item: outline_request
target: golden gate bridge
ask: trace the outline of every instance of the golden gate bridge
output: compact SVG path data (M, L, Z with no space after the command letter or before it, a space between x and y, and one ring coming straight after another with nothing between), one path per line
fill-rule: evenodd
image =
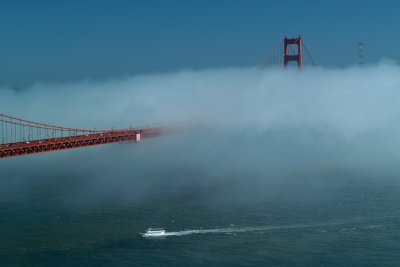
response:
M93 146L125 142L137 142L143 139L156 137L163 133L166 128L146 128L136 129L132 128L113 130L92 130L64 127L35 122L7 115L0 114L0 158L6 158L55 151L79 148ZM274 48L257 67L261 68L273 65L282 65L286 68L290 62L295 62L300 70L305 63L315 65L314 61L311 56L304 43L303 39L300 36L296 38L284 38L283 52L280 49L281 45ZM307 56L303 59L303 47Z
M125 142L137 142L143 139L155 137L161 134L162 128L125 129L113 130L91 130L63 127L34 122L6 115L0 113L1 135L2 138L0 146L0 158L4 158L62 150L100 145Z

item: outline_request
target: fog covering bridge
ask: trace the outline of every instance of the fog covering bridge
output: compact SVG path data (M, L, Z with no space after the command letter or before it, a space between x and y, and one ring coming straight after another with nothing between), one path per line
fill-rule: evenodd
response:
M79 148L106 144L126 142L136 142L145 139L159 136L166 128L152 128L108 130L92 130L64 127L35 122L14 117L8 115L0 114L0 158L6 158L54 151ZM315 65L314 61L306 47L302 38L300 36L296 38L284 38L283 45L280 42L275 48L270 51L262 62L257 66L260 68L273 65L288 67L289 62L296 62L298 68L302 69L303 65L308 64ZM306 57L304 57L303 48L304 48Z

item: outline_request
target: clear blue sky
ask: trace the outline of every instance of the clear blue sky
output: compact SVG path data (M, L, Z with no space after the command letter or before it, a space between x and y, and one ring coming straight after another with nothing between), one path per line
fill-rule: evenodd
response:
M357 41L365 41L365 62L375 62L384 57L400 60L400 36L399 32L400 18L400 1L296 1L218 0L186 1L170 0L166 1L90 0L49 1L43 0L1 0L0 8L0 84L23 86L38 81L74 81L86 78L103 79L130 74L172 71L186 68L199 69L211 67L240 66L256 66L268 52L286 35L302 35L311 53L319 65L334 66L345 66L357 62Z

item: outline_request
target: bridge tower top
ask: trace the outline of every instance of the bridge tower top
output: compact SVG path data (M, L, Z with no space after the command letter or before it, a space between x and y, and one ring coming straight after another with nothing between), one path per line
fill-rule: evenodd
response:
M303 42L301 37L295 38L287 38L285 35L284 42L284 65L285 69L287 67L289 62L293 61L297 62L298 68L301 69L303 65L302 52ZM292 45L297 45L297 55L293 50ZM294 53L295 54L289 54L289 49Z

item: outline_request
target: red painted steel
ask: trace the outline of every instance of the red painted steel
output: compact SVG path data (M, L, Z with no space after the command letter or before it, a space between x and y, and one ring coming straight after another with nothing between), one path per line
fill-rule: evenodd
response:
M139 140L159 136L161 133L161 128L147 128L145 129L112 131L101 133L73 136L63 137L59 138L43 139L32 141L5 144L0 146L0 158L5 158L33 154L70 149L115 143L126 142L134 142L141 141ZM139 135L141 139L137 139Z
M281 41L272 49L258 66L258 68L262 68L266 66L282 66L287 68L288 64L293 61L297 63L299 70L306 64L310 64L314 66L316 65L308 50L305 45L304 41L300 36L297 38L287 38L286 35L283 41L283 47Z
M161 134L161 128L130 129L110 130L91 130L72 128L68 128L29 121L6 115L0 113L0 158L4 158L55 151L107 144L122 142L136 142L148 138L157 136Z
M284 40L284 67L286 68L289 62L293 61L297 62L298 68L301 69L303 64L302 55L302 39L300 36L297 38L289 38L285 37ZM291 45L297 45L297 54L290 54L289 52L289 48L291 48Z

